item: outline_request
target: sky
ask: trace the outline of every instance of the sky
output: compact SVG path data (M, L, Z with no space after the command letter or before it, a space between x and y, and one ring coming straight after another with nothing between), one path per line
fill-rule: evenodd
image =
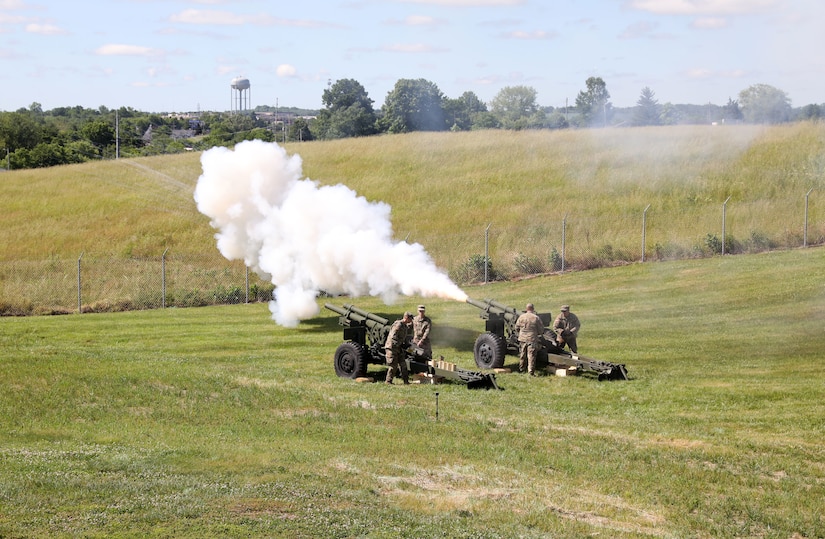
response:
M144 112L224 111L266 105L320 110L324 88L341 79L358 80L379 110L398 79L424 79L435 84L445 97L456 98L470 90L488 104L503 88L519 86L534 88L539 106L570 107L590 76L603 78L614 107L633 107L646 86L660 103L723 105L754 84L768 84L785 92L794 107L825 103L825 0L151 0L0 0L0 111L12 111L39 103L44 111L58 107L111 108L129 107ZM248 78L251 87L241 95L231 85L237 77Z

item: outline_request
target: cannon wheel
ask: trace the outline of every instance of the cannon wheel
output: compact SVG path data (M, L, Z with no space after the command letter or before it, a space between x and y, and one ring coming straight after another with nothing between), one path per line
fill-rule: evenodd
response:
M336 375L340 377L354 379L366 375L367 361L367 356L365 348L360 343L354 342L344 342L336 349L334 357L334 364Z
M501 336L491 332L487 332L480 335L476 340L474 347L474 358L478 367L487 369L503 367L506 351L506 344L504 340Z

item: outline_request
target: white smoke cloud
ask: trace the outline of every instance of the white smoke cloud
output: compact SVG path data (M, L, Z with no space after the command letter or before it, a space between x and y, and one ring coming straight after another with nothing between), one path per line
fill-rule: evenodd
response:
M270 280L276 287L270 309L276 323L293 328L299 321L317 315L319 310L315 300L321 290L334 294L379 296L386 304L393 304L401 296L437 297L465 301L467 297L435 264L419 243L393 242L389 205L381 202L370 202L344 185L324 186L302 177L302 160L296 155L289 157L284 149L274 143L250 141L239 143L234 150L217 147L204 152L201 159L203 172L198 181L194 196L199 211L211 218L211 225L219 231L216 235L218 250L229 260L241 260L263 278Z

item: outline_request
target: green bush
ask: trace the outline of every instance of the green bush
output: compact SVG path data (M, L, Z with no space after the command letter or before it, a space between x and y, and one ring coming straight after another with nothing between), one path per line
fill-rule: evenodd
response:
M457 268L450 276L452 280L463 284L484 281L485 275L485 264L486 262L487 280L492 281L502 280L504 278L492 267L492 261L479 254L474 254L464 263Z
M520 252L514 259L515 268L517 273L527 275L533 275L547 272L547 265L544 261L534 257L531 257Z

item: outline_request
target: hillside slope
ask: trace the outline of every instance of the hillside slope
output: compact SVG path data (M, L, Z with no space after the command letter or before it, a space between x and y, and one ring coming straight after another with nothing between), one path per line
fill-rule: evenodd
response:
M566 237L569 258L578 250L632 260L641 256L640 228L645 207L647 250L688 254L706 241L707 234L720 234L721 206L728 196L727 233L742 241L762 238L766 244L779 247L801 245L805 194L812 187L823 187L822 172L825 167L825 125L805 123L773 127L747 126L707 126L568 131L422 133L286 145L287 151L301 155L305 176L323 184L343 183L370 200L391 204L395 237L421 243L441 267L452 268L484 250L485 231L489 225L489 252L501 267L509 268L518 256L544 257ZM4 260L77 257L80 252L124 256L158 256L167 249L177 253L198 253L216 249L208 219L197 212L192 195L201 170L198 154L181 154L4 173L0 188L6 211L0 212L0 251ZM810 196L809 243L825 240L825 212L817 190Z

